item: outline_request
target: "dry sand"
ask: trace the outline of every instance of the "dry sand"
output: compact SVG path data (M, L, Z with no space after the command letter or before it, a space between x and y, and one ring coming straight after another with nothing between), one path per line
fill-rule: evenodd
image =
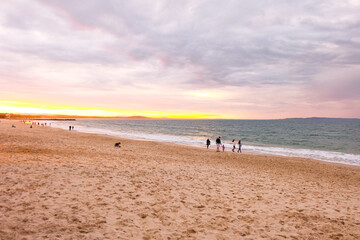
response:
M89 134L46 127L33 127L14 121L0 120L0 239L275 239L360 239L360 167L327 163L306 159L232 153L233 152L217 153L212 150L155 142L121 139L122 149L114 148L113 143L120 139L103 135ZM11 128L11 123L16 123L17 128Z

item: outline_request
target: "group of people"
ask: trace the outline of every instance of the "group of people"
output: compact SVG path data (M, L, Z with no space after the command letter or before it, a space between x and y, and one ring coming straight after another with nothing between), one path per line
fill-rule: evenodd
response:
M221 141L221 137L219 136L216 140L217 152L220 152L220 148L221 146L224 152L225 150L225 146ZM236 142L234 138L232 141L232 147L233 145L232 151L235 152L236 146ZM242 144L240 139L238 142L238 151L236 151L241 153L241 150ZM210 139L208 139L207 138L206 143L208 149L211 143Z
M69 131L74 130L74 126L69 126Z
M39 125L44 126L51 126L51 123L43 122L39 122L28 120L21 120L20 122L24 124L30 124L30 128L33 128L33 126L41 126Z
M31 122L30 128L32 128L34 124L35 127L36 125L41 126L39 125L43 126L47 126L47 125L46 121L45 123L35 122ZM51 123L49 123L49 126L51 126Z

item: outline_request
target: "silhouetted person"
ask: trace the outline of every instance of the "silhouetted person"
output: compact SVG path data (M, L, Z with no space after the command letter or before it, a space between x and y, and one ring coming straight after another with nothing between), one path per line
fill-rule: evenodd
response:
M220 148L221 144L220 136L216 139L217 151L218 152L220 152Z
M242 144L240 139L238 142L239 147L238 152L242 153L241 152L241 150Z
M72 127L70 126L69 126L69 130L70 132Z
M210 143L211 145L211 142L208 138L206 141L207 148L208 150Z
M74 130L74 126L70 127L73 129L71 130Z

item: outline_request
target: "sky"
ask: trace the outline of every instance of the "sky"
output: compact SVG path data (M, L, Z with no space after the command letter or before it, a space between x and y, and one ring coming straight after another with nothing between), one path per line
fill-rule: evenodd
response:
M222 118L245 119L273 119L299 117L335 117L360 118L360 0L259 0L253 1L231 0L155 0L151 1L143 0L12 0L0 2L0 112L21 113L38 113L101 116L130 116L137 115L161 118Z

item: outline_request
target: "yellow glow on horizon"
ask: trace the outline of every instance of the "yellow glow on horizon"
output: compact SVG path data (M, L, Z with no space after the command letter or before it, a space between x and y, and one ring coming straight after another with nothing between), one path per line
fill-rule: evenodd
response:
M108 109L102 109L86 107L52 106L47 106L40 104L30 103L26 103L10 101L0 101L0 113L25 114L35 114L58 115L87 116L102 117L123 117L140 116L152 118L173 118L190 119L213 118L227 118L232 117L222 115L208 114L196 112L190 112L186 113L167 111L134 111L130 110Z

